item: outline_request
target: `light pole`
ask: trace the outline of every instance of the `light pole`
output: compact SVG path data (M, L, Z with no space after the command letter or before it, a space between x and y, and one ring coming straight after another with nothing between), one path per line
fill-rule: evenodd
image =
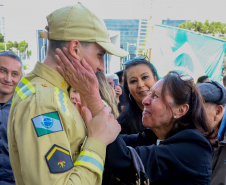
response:
M127 50L129 53L129 46L136 46L136 43L129 44L131 43L127 42ZM127 60L130 60L130 52L128 56L127 55Z
M2 43L5 45L5 51L7 51L7 46L6 45L9 43Z

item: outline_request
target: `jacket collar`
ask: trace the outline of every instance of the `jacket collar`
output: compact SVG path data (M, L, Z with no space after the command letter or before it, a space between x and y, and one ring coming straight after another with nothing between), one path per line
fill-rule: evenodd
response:
M37 62L32 72L41 78L45 79L47 81L52 84L52 85L57 87L63 91L64 92L68 94L68 88L70 87L69 85L61 75L56 71L44 64L40 62Z

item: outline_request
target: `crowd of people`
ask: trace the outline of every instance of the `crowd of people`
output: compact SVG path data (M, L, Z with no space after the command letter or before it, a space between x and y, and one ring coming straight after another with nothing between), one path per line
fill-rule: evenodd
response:
M193 184L208 185L226 185L226 115L225 111L226 97L226 89L220 83L213 81L207 76L201 76L195 84L194 78L172 71L160 78L154 65L143 57L136 58L126 63L125 68L114 75L104 74L104 54L108 53L120 57L125 57L128 53L112 44L110 40L104 22L79 2L73 6L64 7L53 12L47 17L48 24L47 29L48 45L47 56L43 62L37 62L32 72L23 76L23 66L19 56L9 51L0 52L0 185L50 184L119 185L136 184L137 173L134 168L134 159L130 149L132 146L143 164L147 181L146 184L161 185L189 185Z

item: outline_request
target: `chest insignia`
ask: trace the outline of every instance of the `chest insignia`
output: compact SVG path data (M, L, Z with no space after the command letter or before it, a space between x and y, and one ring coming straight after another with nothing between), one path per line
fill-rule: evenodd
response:
M61 173L69 170L74 167L69 151L55 144L54 144L50 149L46 155L45 156L47 164L51 173Z

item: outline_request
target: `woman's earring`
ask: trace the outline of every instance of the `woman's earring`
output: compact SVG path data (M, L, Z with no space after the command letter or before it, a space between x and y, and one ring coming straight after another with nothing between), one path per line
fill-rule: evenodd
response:
M173 118L176 119L177 118L174 114Z
M130 92L129 95L129 99L132 101Z

